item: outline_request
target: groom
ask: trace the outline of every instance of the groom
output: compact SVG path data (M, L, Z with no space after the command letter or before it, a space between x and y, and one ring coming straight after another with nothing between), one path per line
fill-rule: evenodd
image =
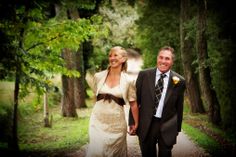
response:
M137 100L139 107L139 126L136 132L137 133L142 154L142 157L157 157L157 152L156 145L158 142L158 157L171 157L173 145L176 144L176 138L178 134L181 130L182 119L183 115L183 106L185 86L185 81L183 77L175 72L171 70L173 64L174 56L174 49L167 46L160 49L157 58L157 67L145 70L140 72L137 78L136 84L136 88ZM130 111L129 122L130 128L132 131L133 123L133 119Z

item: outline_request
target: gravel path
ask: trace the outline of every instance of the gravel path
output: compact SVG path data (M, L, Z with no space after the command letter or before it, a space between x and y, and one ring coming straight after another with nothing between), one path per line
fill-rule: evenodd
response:
M189 139L189 137L182 132L178 135L177 139L177 143L174 147L172 153L174 154L171 156L176 157L211 157L210 155L206 153L203 149L199 147L193 142ZM138 144L138 140L137 136L131 136L127 135L128 149L128 156L131 157L141 157L141 154L140 149ZM87 145L86 145L76 152L70 154L69 153L67 157L85 157L85 153L87 148Z
M174 146L172 153L172 157L211 157L210 155L206 153L203 149L198 146L192 141L190 139L184 132L180 132L177 138L177 142ZM131 136L127 134L128 153L128 156L131 157L141 157L141 154L138 142L138 137L136 136ZM87 145L85 145L79 150L75 152L68 154L68 156L66 157L85 157L85 153L87 148ZM127 107L125 107L126 114L127 115L129 108ZM127 120L127 116L126 115L126 120ZM125 106L127 106L126 104Z

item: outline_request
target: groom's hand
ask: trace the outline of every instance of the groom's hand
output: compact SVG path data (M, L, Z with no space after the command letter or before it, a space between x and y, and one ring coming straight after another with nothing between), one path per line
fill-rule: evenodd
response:
M130 127L129 125L129 129L128 134L132 136L136 135L136 131L137 127L136 129L135 125L131 125Z

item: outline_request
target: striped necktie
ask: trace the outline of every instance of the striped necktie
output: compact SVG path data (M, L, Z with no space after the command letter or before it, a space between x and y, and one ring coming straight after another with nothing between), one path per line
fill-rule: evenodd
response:
M158 80L156 85L155 88L155 113L156 111L156 110L159 104L159 100L160 101L163 89L164 83L163 78L167 75L165 74L160 74L160 76L159 80Z

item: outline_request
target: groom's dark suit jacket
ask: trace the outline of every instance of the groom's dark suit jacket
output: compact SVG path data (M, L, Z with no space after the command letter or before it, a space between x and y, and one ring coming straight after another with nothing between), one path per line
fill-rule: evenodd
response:
M176 143L176 137L181 130L181 126L183 114L183 104L184 98L185 82L184 78L175 72L170 70L169 81L167 91L164 101L164 106L162 114L161 123L161 134L164 140L167 145L172 145ZM139 108L139 125L137 130L137 134L140 140L144 141L150 127L151 122L153 118L155 107L155 86L156 68L151 68L153 69L148 69L140 72L136 81L136 87L137 101ZM173 79L174 75L180 79L178 83L174 85ZM133 124L133 120L131 112L130 111L129 124Z

